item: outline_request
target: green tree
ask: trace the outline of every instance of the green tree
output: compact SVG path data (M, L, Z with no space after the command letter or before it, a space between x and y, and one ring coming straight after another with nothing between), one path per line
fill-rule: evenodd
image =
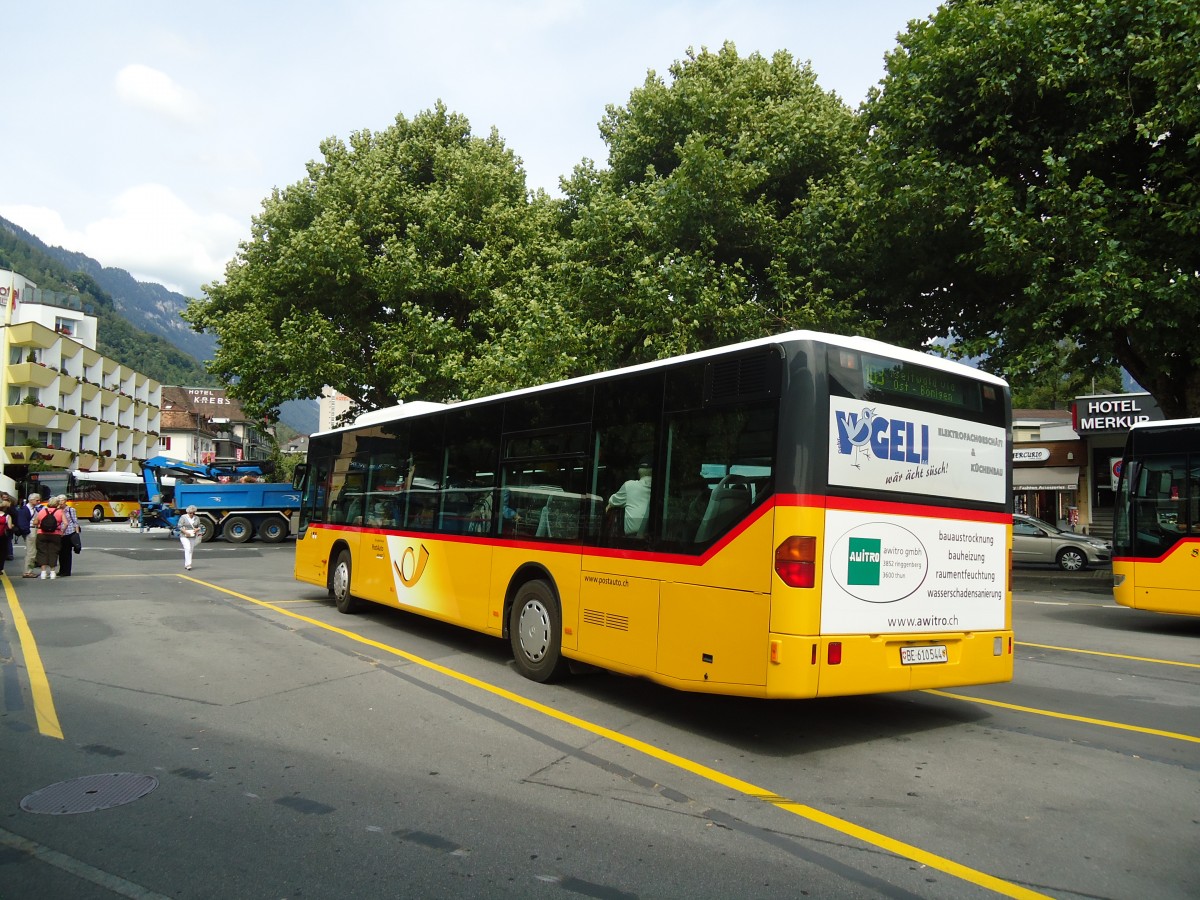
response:
M1087 376L1118 363L1152 393L1167 416L1200 415L1200 101L1196 62L1200 55L1200 6L1191 0L1149 0L1135 5L1108 0L1069 4L1050 0L961 0L945 4L930 20L913 23L887 61L887 76L860 111L865 150L854 176L825 204L829 241L847 248L831 267L835 282L871 316L886 321L883 336L911 344L950 334L955 354L986 357L985 365L1018 380L1022 374L1057 367Z
M520 163L494 130L485 138L472 136L468 121L439 104L409 121L401 115L385 132L355 132L348 145L332 137L321 144L322 160L309 163L307 179L272 193L253 222L252 235L226 270L225 281L204 287L208 299L190 303L184 317L197 329L215 333L221 345L210 367L251 415L271 415L284 400L316 397L327 384L352 398L360 409L377 409L407 398L443 400L471 394L477 389L463 378L470 372L487 368L471 366L478 353L502 342L507 323L490 308L498 295L521 296L521 280L545 268L546 237L540 230L553 220L544 193L529 197Z
M742 59L728 42L717 52L691 52L671 66L669 82L651 72L623 107L609 106L600 128L609 149L609 169L599 169L587 160L564 182L567 247L565 261L554 273L562 295L572 298L582 325L575 335L594 368L648 360L795 327L816 326L843 331L852 325L850 309L813 287L806 237L805 204L816 183L840 176L853 151L853 115L834 95L821 90L810 67L779 51L769 60L755 53Z
M1064 340L1059 357L1060 363L1047 365L1034 372L1028 373L1012 383L1012 402L1015 409L1066 409L1075 398L1082 395L1096 393L1116 393L1122 390L1122 374L1119 366L1112 366L1091 372L1084 372L1070 366L1067 362L1074 354L1074 349Z

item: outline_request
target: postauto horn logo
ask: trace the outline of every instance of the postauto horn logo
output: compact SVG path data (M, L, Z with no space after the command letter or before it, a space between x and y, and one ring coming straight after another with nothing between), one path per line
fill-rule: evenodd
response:
M877 415L873 409L865 408L858 414L840 410L836 412L838 454L853 455L852 465L857 466L863 456L892 461L924 465L929 463L929 426L902 419Z

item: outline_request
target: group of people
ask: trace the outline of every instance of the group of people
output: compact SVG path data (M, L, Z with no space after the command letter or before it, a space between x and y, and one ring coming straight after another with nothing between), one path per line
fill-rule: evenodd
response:
M8 561L16 561L16 545L18 538L24 540L22 577L29 578L51 579L72 574L73 555L81 551L80 523L74 508L68 505L65 496L52 497L45 500L38 494L30 494L23 503L6 493L0 491L0 573Z

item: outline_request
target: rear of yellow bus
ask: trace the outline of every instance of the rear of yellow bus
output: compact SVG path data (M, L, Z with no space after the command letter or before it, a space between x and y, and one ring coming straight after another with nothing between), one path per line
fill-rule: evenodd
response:
M896 361L830 347L830 377L824 446L810 455L824 458L791 475L795 485L814 489L777 496L774 513L774 567L768 659L767 696L830 696L947 687L1011 681L1013 668L1010 568L1011 510L1008 390L1002 382L944 368L927 373L917 360ZM857 398L838 388L839 365L842 383L852 383L857 367L892 368L887 374L864 373L864 382L884 385L904 381L895 391L879 390ZM952 386L968 413L956 416L954 404L943 401ZM789 427L787 413L780 422L785 434Z

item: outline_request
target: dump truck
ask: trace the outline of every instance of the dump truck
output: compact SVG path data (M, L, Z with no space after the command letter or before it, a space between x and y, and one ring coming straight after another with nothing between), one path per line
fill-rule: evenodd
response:
M300 492L290 484L261 482L256 479L273 473L273 465L268 461L200 465L159 455L139 462L149 500L142 504L140 523L142 528L167 527L173 535L178 533L178 519L189 506L195 506L201 523L201 539L206 543L220 536L233 543L241 543L257 538L269 543L282 542L291 532L292 515L300 507ZM168 475L176 477L172 502L165 502L161 479ZM200 480L188 484L189 479Z

